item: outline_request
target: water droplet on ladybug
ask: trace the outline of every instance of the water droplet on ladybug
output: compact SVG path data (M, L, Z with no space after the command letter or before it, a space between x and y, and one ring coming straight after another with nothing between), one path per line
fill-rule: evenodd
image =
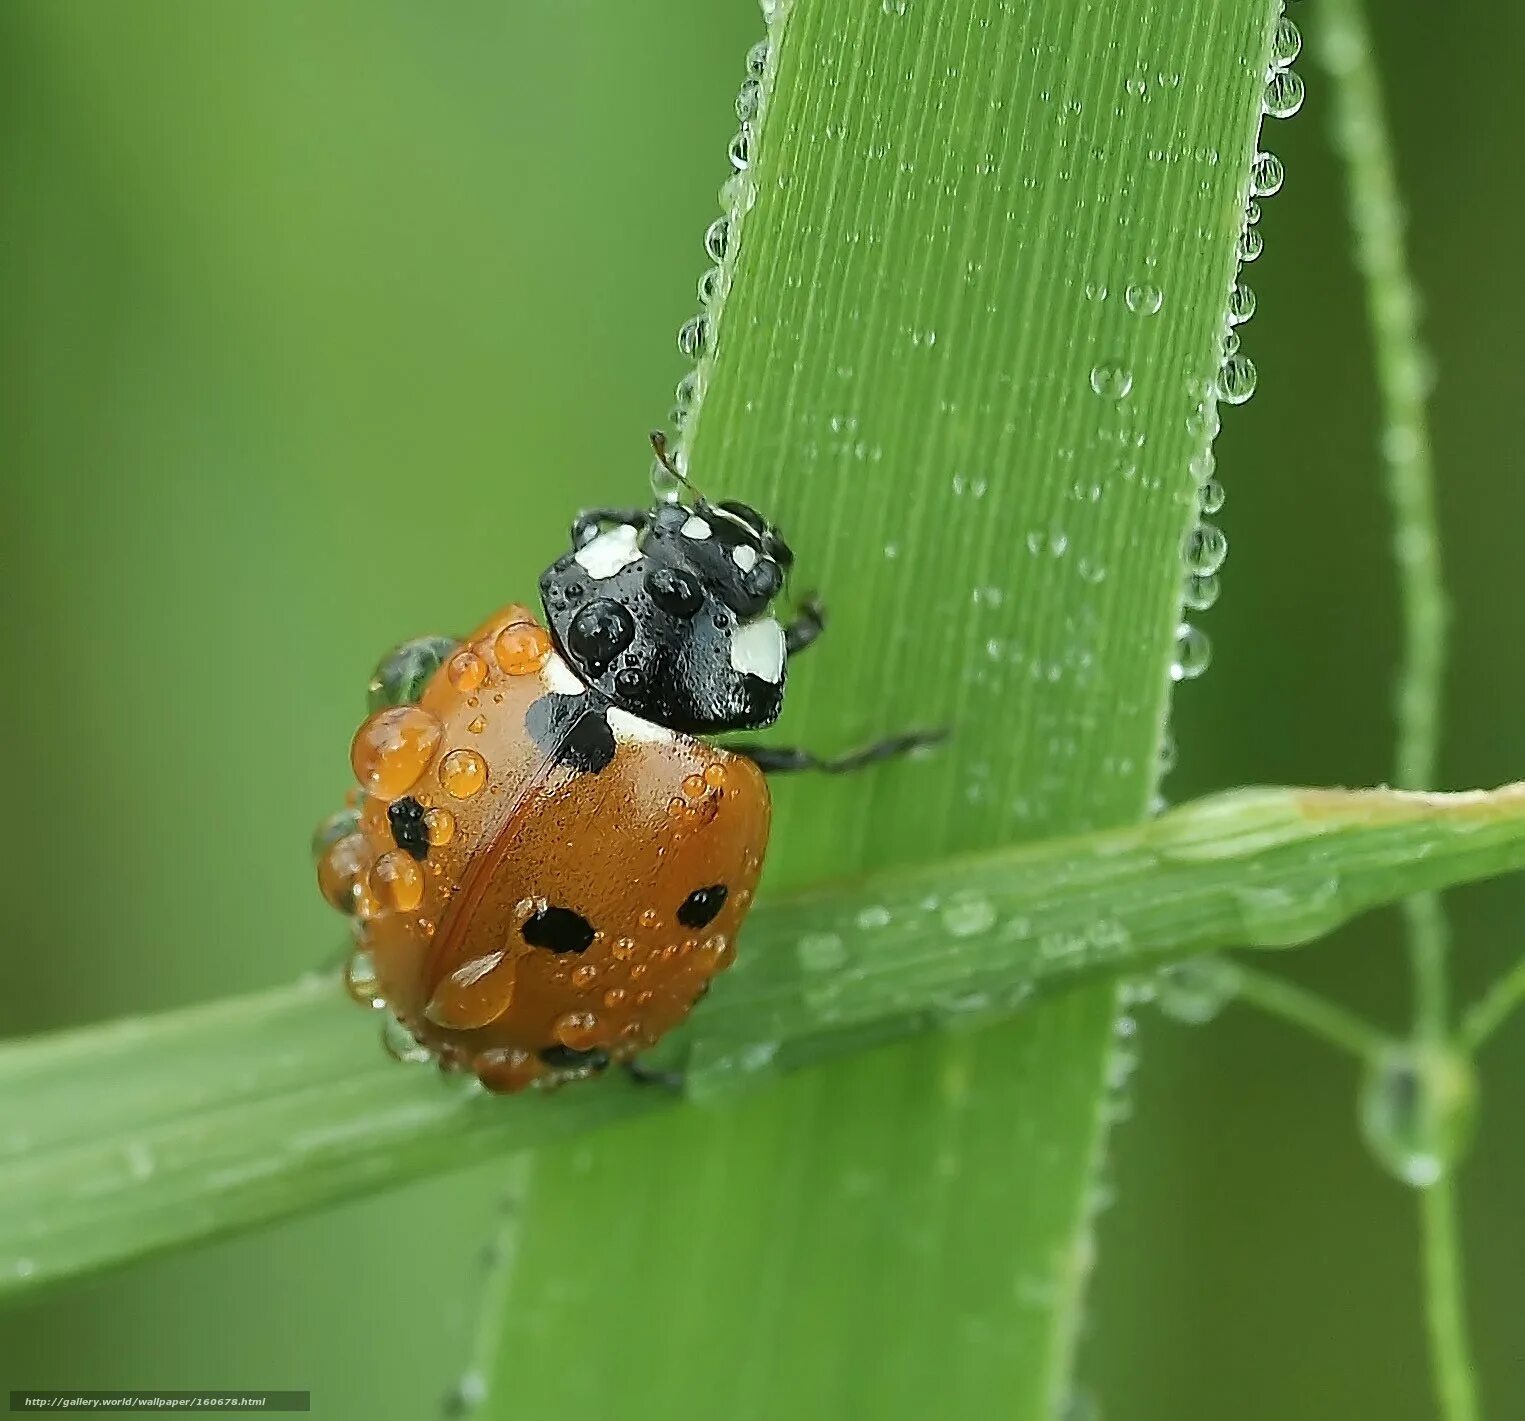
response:
M571 974L572 983L580 989L586 990L596 981L599 974L597 965L590 963L584 963L576 967Z
M385 907L394 911L411 912L421 904L424 888L424 876L417 862L411 855L401 852L388 852L377 860L369 873L369 885L379 902Z
M311 843L312 855L315 863L320 863L334 844L356 832L359 827L359 809L352 806L341 810L321 822L314 832Z
M370 716L357 731L351 746L351 764L357 780L365 791L384 801L392 801L405 795L422 774L435 753L442 731L439 720L415 705L386 707Z
M352 833L332 844L317 864L317 873L320 890L330 905L344 913L354 913L357 908L355 887L370 864L370 851L362 834Z
M517 1048L496 1048L479 1053L472 1062L472 1068L486 1089L499 1093L511 1093L524 1089L543 1073L543 1067L531 1053Z
M485 715L477 715L472 721L468 723L467 729L470 733L479 734L486 730L487 722Z
M436 808L427 811L424 816L424 822L431 846L445 845L451 842L455 835L456 823L453 815L448 809Z
M597 1044L601 1036L598 1018L591 1011L573 1011L562 1014L556 1021L553 1028L555 1035L561 1043L575 1050L582 1050Z
M400 645L388 654L376 668L368 687L368 706L371 711L416 702L436 670L454 650L456 644L452 638L430 636L416 639Z
M351 953L347 962L344 977L346 992L358 1004L375 1010L386 1006L379 993L379 985L373 960L369 952L358 948Z
M534 624L520 624L508 627L499 633L493 644L494 659L505 674L515 676L537 673L542 668L549 657L552 647L549 633L541 626Z
M389 1015L383 1025L380 1039L384 1050L397 1061L407 1064L421 1064L429 1062L432 1058L431 1053L417 1042L411 1031L395 1017Z
M473 750L465 749L455 749L444 755L439 768L439 782L446 792L458 799L468 799L479 793L485 785L487 778L487 765L482 756Z
M464 694L468 694L480 688L487 678L488 665L476 652L468 649L456 653L447 663L447 677L454 688Z

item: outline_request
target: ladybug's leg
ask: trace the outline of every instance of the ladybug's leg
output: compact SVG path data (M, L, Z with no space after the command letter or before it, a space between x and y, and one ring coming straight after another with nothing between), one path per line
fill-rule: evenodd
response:
M805 599L797 616L785 629L785 646L787 655L792 656L813 644L821 635L825 627L826 618L825 609L813 595Z
M570 539L573 549L580 549L593 539L599 532L604 524L621 524L644 528L647 519L644 510L629 508L622 509L601 507L584 510L578 514L571 526Z
M824 758L801 748L737 744L727 744L724 749L751 760L766 773L784 773L808 770L829 773L844 773L936 744L946 737L946 730L928 732L912 732L890 737L834 758Z
M621 1063L623 1069L632 1083L643 1086L653 1086L672 1092L681 1092L685 1082L684 1074L680 1071L662 1069L648 1066L638 1060L626 1060Z

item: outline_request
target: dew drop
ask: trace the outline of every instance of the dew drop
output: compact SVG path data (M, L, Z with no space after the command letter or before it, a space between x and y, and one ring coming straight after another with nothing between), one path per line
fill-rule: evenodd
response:
M1251 319L1256 311L1257 299L1252 288L1242 282L1235 284L1230 294L1228 306L1228 320L1231 325L1240 325Z
M1256 154L1252 167L1250 186L1250 196L1255 197L1265 197L1272 196L1280 190L1284 180L1284 168L1280 159L1267 151Z
M1390 1173L1411 1186L1422 1188L1436 1184L1464 1155L1470 1143L1475 1116L1476 1084L1471 1063L1453 1047L1406 1044L1396 1045L1368 1068L1359 1097L1359 1115L1362 1135L1375 1157Z
M553 1032L561 1043L574 1050L582 1050L596 1045L600 1034L598 1017L591 1011L577 1010L562 1014L553 1024Z
M1093 367L1089 377L1091 388L1097 395L1110 400L1123 400L1130 394L1133 386L1132 372L1126 367L1115 361L1108 361Z
M1223 507L1226 496L1222 484L1214 478L1210 478L1199 486L1197 496L1199 509L1204 514L1215 514Z
M761 78L765 71L770 49L770 42L766 39L762 39L752 46L747 55L746 64L748 74L755 78Z
M356 833L359 828L359 812L356 808L350 807L337 812L320 823L312 836L311 845L312 860L316 864L321 863L335 844Z
M1084 293L1087 300L1097 303L1105 302L1108 297L1108 287L1102 282L1090 282L1084 288Z
M397 1061L407 1064L424 1064L433 1059L428 1049L419 1044L411 1032L396 1017L389 1014L383 1024L380 1040L384 1050Z
M414 705L397 705L377 711L358 730L351 746L351 764L358 782L368 793L387 801L403 797L417 780L433 756L442 732L441 723L432 715Z
M1241 263L1252 263L1260 257L1264 248L1264 239L1258 228L1246 226L1241 231L1238 241L1237 254Z
M745 171L749 167L750 141L748 130L744 128L735 134L729 146L728 157L733 167L739 172Z
M1211 645L1206 633L1191 624L1183 622L1179 625L1170 674L1172 681L1178 682L1197 678L1207 669L1211 656Z
M346 965L344 977L346 993L358 1004L373 1009L383 1008L385 1004L380 995L377 974L371 955L362 949L358 949L351 953Z
M1293 69L1282 69L1273 73L1266 86L1263 102L1264 111L1269 116L1280 119L1290 118L1298 112L1304 102L1305 92L1303 80Z
M431 808L424 814L424 822L428 837L431 846L440 846L450 843L455 836L456 824L453 814L449 810L442 808Z
M963 894L952 899L941 911L941 920L947 932L955 938L969 937L989 930L995 923L997 915L995 907L990 900L979 895Z
M708 318L702 314L691 317L680 327L677 338L678 348L683 355L691 359L697 359L704 351L706 345L708 330Z
M438 773L439 782L446 792L459 799L468 799L479 793L485 787L488 772L486 762L480 754L470 749L455 749L446 754L441 761Z
M760 110L762 101L762 87L758 78L750 77L742 83L736 99L736 110L738 118L744 123L750 123L756 118Z
M697 290L698 299L703 306L710 307L716 303L722 293L724 276L720 267L711 267L704 272L700 279Z
M827 972L840 967L847 961L847 950L842 938L838 934L830 932L808 933L796 942L796 954L802 969L811 972Z
M417 908L422 900L424 889L424 875L416 860L407 853L394 851L382 855L373 866L369 875L369 886L376 897L386 908L399 912L410 912Z
M447 663L447 676L452 686L461 693L468 694L480 688L488 675L488 667L485 661L473 651L468 649L457 652Z
M1220 970L1215 958L1207 957L1187 961L1161 971L1152 983L1154 1003L1164 1015L1182 1024L1201 1025L1216 1019L1233 995L1228 976Z
M512 676L528 675L539 671L549 658L552 648L551 638L545 628L533 623L511 625L499 632L493 643L493 655L500 669L506 674Z
M1203 576L1215 573L1220 569L1227 556L1228 542L1222 531L1213 524L1202 522L1188 534L1183 545L1182 558L1188 572L1194 575Z
M716 219L706 231L704 238L705 251L713 262L722 262L727 252L729 234L729 219L723 216Z
M1189 609L1197 611L1206 611L1215 605L1221 593L1221 584L1216 574L1188 575L1183 592L1183 601Z
M1271 61L1274 67L1284 68L1295 61L1302 48L1302 38L1296 23L1286 15L1277 20L1273 35Z
M1153 315L1161 309L1163 302L1163 293L1159 288L1148 284L1135 284L1128 287L1125 292L1125 301L1129 310L1138 314Z
M1244 354L1234 354L1222 364L1217 379L1217 391L1221 400L1231 405L1241 405L1252 397L1256 389L1257 373L1253 362Z

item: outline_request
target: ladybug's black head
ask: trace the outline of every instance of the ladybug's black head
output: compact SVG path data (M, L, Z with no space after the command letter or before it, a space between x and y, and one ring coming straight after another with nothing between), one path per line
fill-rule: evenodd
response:
M584 682L604 693L618 708L676 731L695 734L758 728L772 723L780 712L786 674L784 633L769 610L794 559L788 545L757 511L737 501L712 504L695 495L687 502L660 502L631 522L585 517L574 526L574 548L544 572L540 584L548 625L561 656Z

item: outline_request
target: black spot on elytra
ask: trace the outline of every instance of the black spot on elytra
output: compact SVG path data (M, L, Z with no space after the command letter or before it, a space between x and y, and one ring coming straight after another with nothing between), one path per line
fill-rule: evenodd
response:
M589 695L569 695L548 692L531 703L525 715L526 730L539 748L556 762L582 773L597 774L611 763L615 752L615 738L609 726L604 706Z
M707 926L721 911L728 896L728 888L721 883L696 890L687 897L676 913L678 921L685 926L698 929Z
M541 1049L537 1054L541 1061L555 1069L578 1069L593 1072L603 1071L610 1063L609 1053L601 1048L576 1049L560 1044L554 1044Z
M397 846L419 861L426 860L429 848L429 842L423 807L415 798L407 797L396 801L389 805L387 813L393 838Z
M583 954L593 941L595 929L581 914L563 907L549 906L536 913L526 921L521 931L524 940L532 946L543 948L557 954Z

